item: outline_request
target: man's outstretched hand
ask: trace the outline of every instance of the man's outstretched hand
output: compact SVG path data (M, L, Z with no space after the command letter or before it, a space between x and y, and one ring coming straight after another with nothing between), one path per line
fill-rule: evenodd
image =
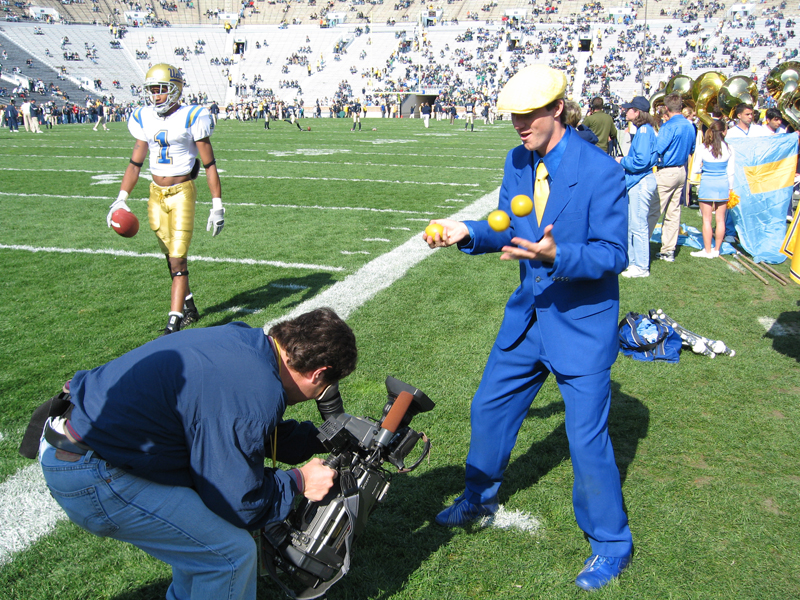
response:
M555 261L556 255L556 243L552 235L553 224L546 226L543 237L537 242L533 242L517 237L512 238L511 243L516 246L503 246L502 251L501 260L534 260L551 263Z

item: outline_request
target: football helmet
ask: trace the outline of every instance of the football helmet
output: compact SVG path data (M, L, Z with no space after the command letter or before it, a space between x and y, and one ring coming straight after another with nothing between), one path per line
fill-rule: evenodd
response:
M149 69L146 75L144 84L145 96L150 105L154 106L158 114L164 116L173 106L178 104L183 91L184 81L180 70L168 64L162 63L154 66ZM157 102L157 96L166 94L166 99L160 103Z

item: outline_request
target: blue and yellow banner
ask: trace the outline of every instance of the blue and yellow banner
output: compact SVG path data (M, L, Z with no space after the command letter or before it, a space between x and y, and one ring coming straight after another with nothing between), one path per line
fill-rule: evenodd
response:
M796 210L793 221L787 232L780 252L791 259L790 276L794 282L800 284L800 219L797 218L800 216L800 210Z
M726 140L735 154L734 192L741 198L739 204L730 210L740 243L756 262L781 263L787 257L781 252L786 232L786 216L792 194L797 163L798 132L752 138L737 138Z

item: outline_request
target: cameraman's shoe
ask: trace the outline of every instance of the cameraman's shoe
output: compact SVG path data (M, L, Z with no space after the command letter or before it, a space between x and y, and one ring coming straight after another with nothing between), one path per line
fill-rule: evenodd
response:
M462 526L483 516L490 516L497 512L499 506L496 498L489 502L480 504L474 504L465 499L465 495L463 494L456 499L452 505L439 513L435 519L436 523L443 526L451 527Z

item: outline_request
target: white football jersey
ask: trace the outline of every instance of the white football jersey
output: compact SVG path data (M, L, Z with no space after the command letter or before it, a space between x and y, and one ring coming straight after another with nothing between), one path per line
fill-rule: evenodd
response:
M194 105L184 105L167 117L162 117L157 114L154 107L150 106L135 108L128 121L128 128L133 137L149 144L150 171L152 175L165 176L180 176L190 173L194 165L198 152L195 141L210 137L214 129L213 120L206 108Z

